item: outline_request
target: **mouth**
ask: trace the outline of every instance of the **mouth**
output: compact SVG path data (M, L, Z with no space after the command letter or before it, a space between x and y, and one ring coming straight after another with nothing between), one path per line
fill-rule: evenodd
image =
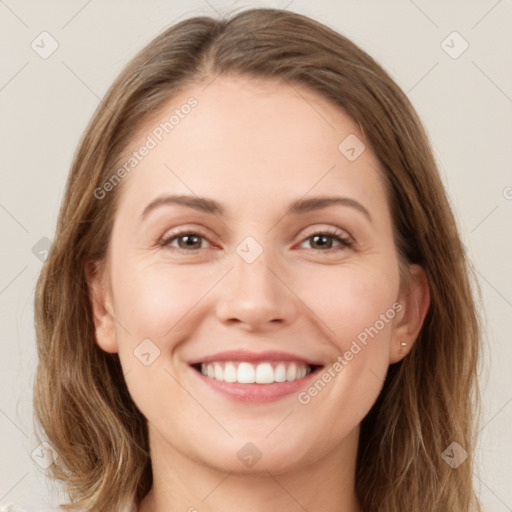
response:
M312 382L324 365L316 361L306 359L290 353L270 351L258 353L244 350L232 350L207 356L188 362L192 372L205 387L219 396L244 402L260 403L274 401L297 394Z
M190 365L198 372L201 373L204 377L227 383L268 385L272 384L299 381L320 369L322 365L310 364L301 362L289 361L262 361L257 363L248 361L231 361L219 361L201 362Z

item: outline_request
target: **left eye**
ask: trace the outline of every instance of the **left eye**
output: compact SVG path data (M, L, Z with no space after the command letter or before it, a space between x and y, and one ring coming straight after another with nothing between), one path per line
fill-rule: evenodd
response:
M312 240L314 244L320 247L320 252L328 252L342 250L353 246L353 242L342 232L327 230L312 234L306 237L301 244L301 246L304 242ZM202 240L208 240L199 233L183 231L184 232L175 233L163 238L159 245L167 247L173 247L179 251L188 252L195 252L195 249L203 249ZM330 239L339 242L337 246L332 247L332 242L327 241ZM178 245L173 245L176 241Z
M181 233L172 234L164 238L159 245L173 247L171 242L178 241L178 247L175 247L179 250L186 251L192 251L195 249L201 249L201 239L206 241L206 238L196 233L192 232L179 232ZM180 240L184 240L183 244L180 244Z

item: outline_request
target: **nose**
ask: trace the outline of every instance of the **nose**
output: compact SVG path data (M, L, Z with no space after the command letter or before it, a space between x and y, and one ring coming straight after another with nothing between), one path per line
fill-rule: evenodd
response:
M270 258L269 251L265 251L253 262L249 263L237 255L233 259L234 267L225 278L219 288L216 310L217 316L220 321L227 324L238 324L246 330L263 332L281 328L294 322L300 306L300 301L293 291L293 285L290 281L289 272L284 271L274 258Z

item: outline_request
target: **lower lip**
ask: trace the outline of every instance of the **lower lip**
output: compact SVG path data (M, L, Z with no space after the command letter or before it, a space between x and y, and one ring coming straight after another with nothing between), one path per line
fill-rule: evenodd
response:
M275 401L291 394L295 394L304 389L317 374L320 368L300 379L292 381L288 381L280 383L262 384L258 384L254 383L250 384L230 383L207 377L193 368L190 369L207 385L214 390L237 400L248 402L266 402Z

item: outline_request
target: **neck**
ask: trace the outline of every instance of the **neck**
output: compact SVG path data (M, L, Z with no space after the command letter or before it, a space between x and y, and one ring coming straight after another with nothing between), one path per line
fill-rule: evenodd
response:
M139 507L138 512L212 512L216 511L233 512L243 510L247 512L265 512L271 509L278 509L284 512L300 510L330 512L363 512L355 494L355 470L359 430L358 426L343 440L342 444L329 452L326 456L285 472L275 473L271 471L254 471L249 474L205 466L200 460L192 460L164 442L160 436L150 430L150 440L153 477L153 487Z

